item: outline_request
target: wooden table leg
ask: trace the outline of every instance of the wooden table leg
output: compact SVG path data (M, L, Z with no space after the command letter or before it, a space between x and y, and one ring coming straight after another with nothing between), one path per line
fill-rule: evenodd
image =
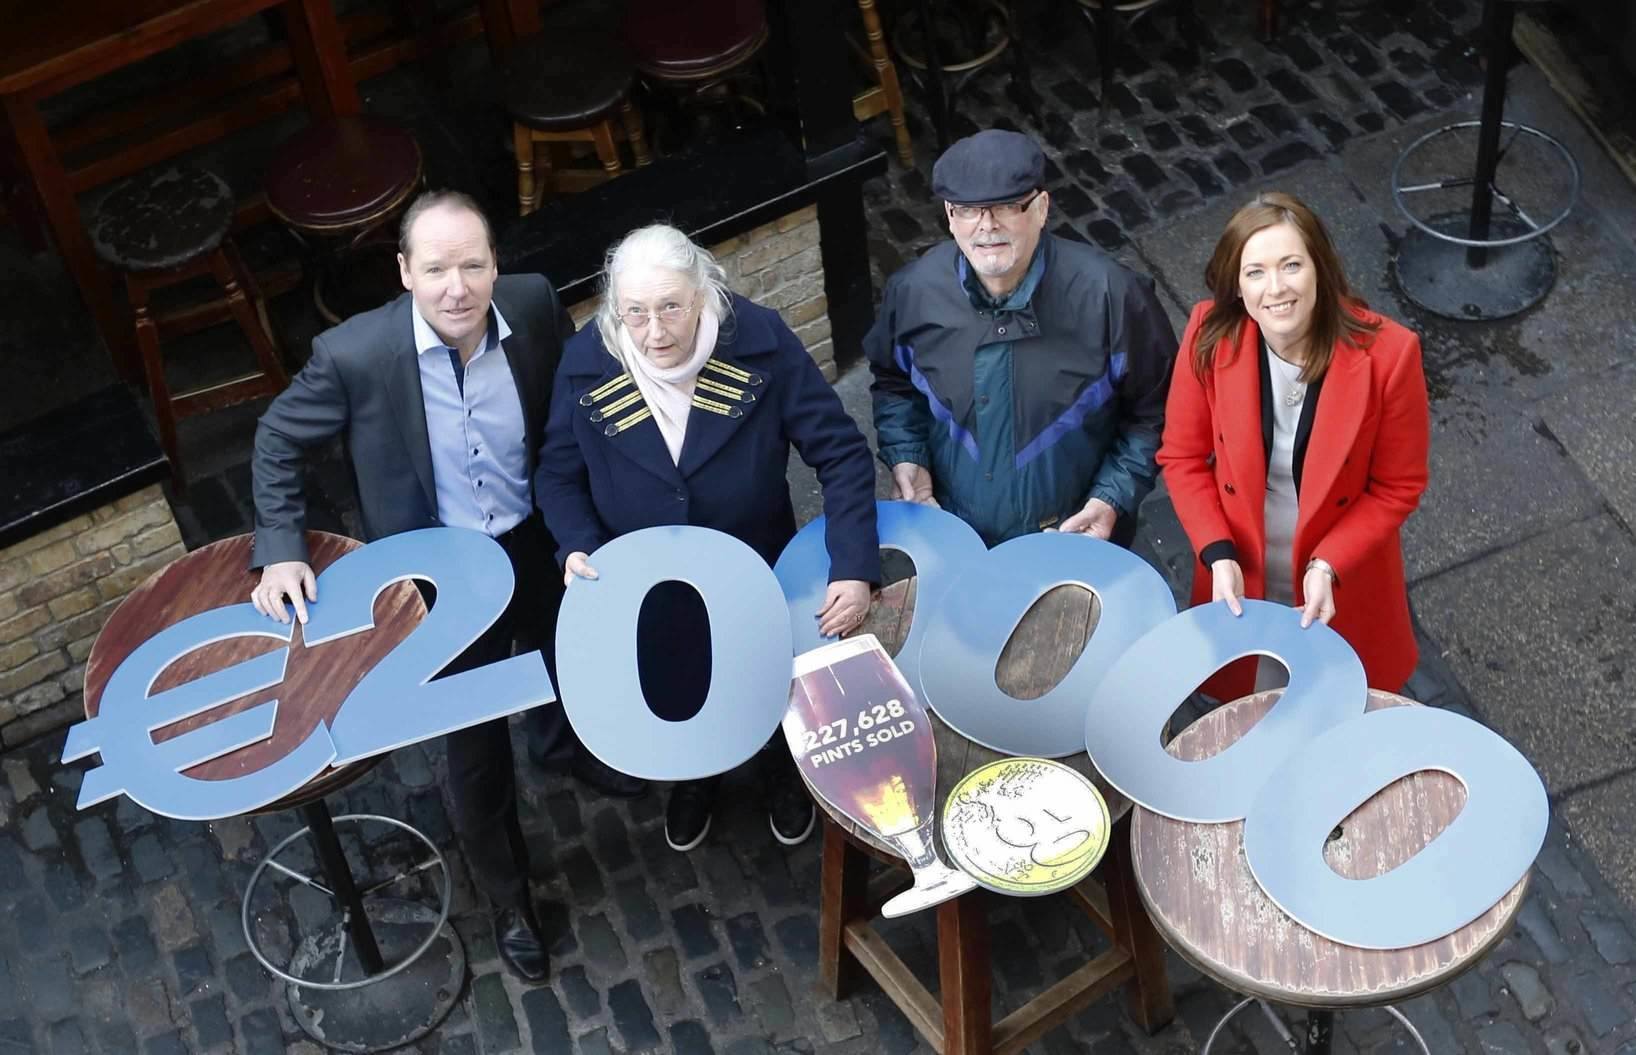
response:
M1127 988L1127 1005L1132 1019L1151 1035L1174 1020L1174 1006L1166 972L1163 943L1141 901L1134 876L1131 848L1130 814L1126 814L1115 826L1103 870L1116 943L1133 957L1136 973Z
M825 992L834 1000L844 999L856 985L863 972L862 967L845 947L844 932L848 923L861 918L867 913L868 862L864 853L849 841L840 828L826 818L823 822L824 836L822 857L819 940L819 968Z
M57 248L74 279L113 358L118 373L128 380L140 380L142 375L129 316L116 304L108 277L95 254L81 221L80 213L65 169L36 106L29 98L6 96L4 102L7 120L13 134L21 164L31 178Z
M345 41L333 8L333 0L286 0L283 8L292 56L302 88L303 98L314 119L354 115L361 112L362 104L348 64Z
M992 1050L991 965L986 903L979 892L971 892L938 905L938 951L941 989L940 998L944 1022L944 1055L986 1055Z

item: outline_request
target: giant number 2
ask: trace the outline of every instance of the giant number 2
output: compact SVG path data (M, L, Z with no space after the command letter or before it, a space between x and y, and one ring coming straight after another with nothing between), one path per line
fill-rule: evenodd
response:
M430 680L499 620L511 598L515 583L509 559L500 545L478 531L433 527L390 536L344 555L321 574L319 596L329 602L314 607L305 629L305 640L312 646L372 628L374 599L389 585L412 578L426 578L438 589L435 605L409 635L358 682L344 702L331 727L337 766L554 700L540 651L510 657L434 681Z

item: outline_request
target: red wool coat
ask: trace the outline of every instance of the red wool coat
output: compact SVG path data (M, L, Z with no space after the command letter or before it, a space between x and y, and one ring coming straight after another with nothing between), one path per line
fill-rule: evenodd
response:
M1399 528L1416 506L1428 482L1429 413L1419 337L1400 325L1366 310L1358 315L1381 324L1366 349L1339 343L1324 380L1303 465L1292 568L1297 604L1301 602L1305 564L1316 555L1336 570L1335 615L1330 625L1360 654L1370 687L1398 691L1417 664L1417 649L1410 621ZM1262 439L1259 327L1246 320L1235 348L1224 338L1202 380L1191 367L1191 346L1211 302L1201 302L1192 311L1171 382L1159 462L1176 511L1195 552L1217 540L1233 540L1249 598L1265 597L1265 500L1267 456ZM1253 689L1254 661L1232 664L1201 688L1221 700L1233 700ZM1211 572L1195 561L1192 603L1211 600Z

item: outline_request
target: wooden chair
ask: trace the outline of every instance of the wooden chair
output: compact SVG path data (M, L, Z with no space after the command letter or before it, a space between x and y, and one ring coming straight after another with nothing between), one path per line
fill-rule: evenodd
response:
M650 164L642 120L630 97L634 74L630 60L613 36L595 28L574 29L548 25L543 33L519 45L508 60L503 76L503 91L513 124L520 216L535 211L547 190L556 193L582 189L618 175L624 170L617 146L614 119L616 111L637 167ZM591 171L566 166L566 144L591 144L601 167Z
M875 0L857 0L865 32L867 55L862 57L873 67L876 85L855 95L853 105L855 117L861 122L883 113L889 113L901 165L911 169L914 164L912 145L905 121L903 97L895 65L890 57Z
M382 288L358 299L373 308L398 287L395 234L390 225L423 182L421 150L412 135L395 125L374 117L358 116L316 122L279 147L268 169L265 188L269 210L289 228L312 256L313 299L319 314L333 326L352 311L337 306L330 287L341 272L340 265L362 250L373 249L387 254L391 267L380 261L373 274Z
M206 170L172 163L138 174L112 189L98 204L87 228L97 256L121 271L134 316L135 334L163 448L178 489L184 487L176 428L177 420L278 393L289 383L273 338L262 295L229 235L235 212L234 194L221 178ZM207 275L214 278L224 295L215 312L194 310L187 314L192 324L175 326L183 331L224 314L236 322L255 354L258 369L233 378L186 391L173 393L166 377L160 342L161 327L182 321L182 313L160 315L152 309L151 294L158 289Z

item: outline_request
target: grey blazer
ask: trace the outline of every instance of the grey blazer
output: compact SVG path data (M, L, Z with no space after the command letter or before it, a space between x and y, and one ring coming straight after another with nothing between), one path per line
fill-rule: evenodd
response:
M351 318L313 338L311 359L259 420L252 461L255 532L252 567L288 560L307 560L303 482L305 451L343 434L357 485L365 541L437 524L435 488L409 299L407 292L385 306ZM532 478L562 344L575 330L553 287L542 275L499 276L492 299L512 330L502 345L519 394L525 425L528 480Z

